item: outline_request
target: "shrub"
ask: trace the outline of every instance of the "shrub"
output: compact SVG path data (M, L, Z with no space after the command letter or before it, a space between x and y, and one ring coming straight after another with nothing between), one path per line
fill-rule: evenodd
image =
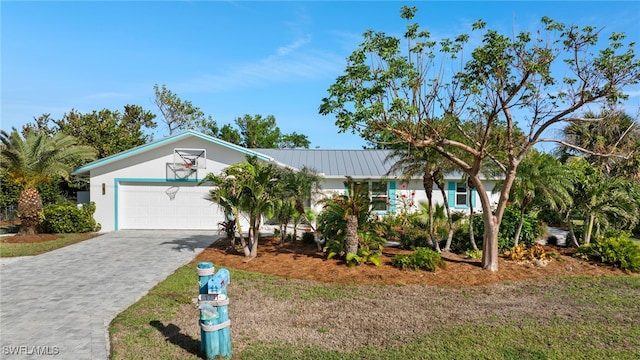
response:
M392 266L402 269L410 269L417 270L422 269L430 271L435 271L438 267L445 268L446 264L439 253L429 248L417 247L412 254L404 255L396 255L392 260Z
M547 256L543 246L537 243L527 249L527 247L524 243L513 247L509 250L504 253L506 256L512 260L518 261L523 260L543 260L547 258Z
M465 252L465 255L469 258L476 260L482 259L483 253L483 251L479 249L477 250L469 250Z
M93 216L95 209L95 203L85 204L80 209L75 203L65 202L67 203L53 204L46 205L43 209L44 219L42 228L45 233L84 233L88 232L99 231L101 226L97 224Z
M595 238L591 244L580 246L576 252L576 256L585 260L594 260L613 265L627 271L640 272L640 248L631 241L628 233L621 232L616 236L607 236Z
M401 248L406 249L411 249L417 247L426 247L431 244L430 237L428 230L419 227L414 225L408 225L401 230L399 235Z
M314 233L310 232L306 231L308 232L304 232L302 236L302 242L305 244L315 244L315 237Z
M519 223L520 211L516 206L508 206L505 209L499 231L498 242L499 251L504 252L510 250L515 244L515 234ZM525 244L527 248L532 246L542 235L545 229L535 216L525 214L524 220L519 242ZM484 224L481 215L474 215L474 232L476 236L477 247L481 248L483 243L482 239L482 235L484 231Z

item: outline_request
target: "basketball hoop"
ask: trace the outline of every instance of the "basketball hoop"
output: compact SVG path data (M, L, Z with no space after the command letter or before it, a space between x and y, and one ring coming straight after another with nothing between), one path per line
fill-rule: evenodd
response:
M174 200L176 195L180 188L176 186L170 186L165 192L169 197L170 201Z
M193 165L192 163L184 163L183 166L184 168L191 169Z

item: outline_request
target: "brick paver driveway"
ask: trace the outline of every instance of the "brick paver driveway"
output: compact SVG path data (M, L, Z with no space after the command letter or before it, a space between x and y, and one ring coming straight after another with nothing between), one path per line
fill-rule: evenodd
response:
M115 316L145 295L150 289L181 266L191 261L195 256L219 237L215 231L116 231L45 254L12 260L0 259L0 359L108 359L109 347L107 326Z

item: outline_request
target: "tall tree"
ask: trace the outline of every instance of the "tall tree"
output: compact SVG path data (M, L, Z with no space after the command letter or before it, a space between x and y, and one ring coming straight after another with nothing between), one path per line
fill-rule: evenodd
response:
M338 128L358 132L368 140L376 140L372 135L387 132L417 148L432 148L453 163L467 175L477 190L482 208L484 235L482 267L491 271L498 271L498 231L519 164L537 142L555 140L542 137L547 129L562 122L600 121L605 119L586 119L578 115L589 104L613 105L626 98L623 89L640 81L640 63L633 52L634 44L623 45L624 34L614 33L609 37L610 43L594 55L592 47L599 46L600 31L592 27L567 26L544 16L541 21L541 29L535 34L524 31L514 35L503 35L494 30L485 30L486 23L480 20L473 24L472 31L480 33L483 42L469 53L464 50L471 37L465 34L449 39L435 40L416 23L411 23L417 8L402 6L401 18L409 21L403 39L372 31L365 32L363 42L349 57L345 71L328 90L329 95L320 104L320 114L334 114ZM481 175L484 160L492 161L504 174L504 186L494 210ZM490 147L497 144L492 138L499 129L504 129L505 135L500 147L507 155L502 160ZM524 140L515 134L517 120L526 125ZM467 157L458 156L458 152L466 153Z
M264 117L258 114L253 116L247 114L242 117L235 118L235 123L238 130L227 124L220 130L217 136L226 141L231 142L249 148L309 148L310 142L306 135L294 132L289 134L283 133L277 125L275 117L271 115Z
M234 128L229 124L225 124L220 130L217 136L218 137L223 140L234 144L241 144L242 140L242 138L238 130Z
M28 131L23 139L15 128L9 135L5 130L0 131L0 139L2 143L0 162L3 170L14 183L20 185L22 189L18 203L18 211L21 222L20 234L29 235L38 233L42 219L41 215L42 209L42 199L36 187L38 183L50 181L53 176L60 176L68 178L73 166L80 161L89 161L95 159L95 150L89 146L77 145L77 141L74 137L60 133L50 136L42 132Z
M34 123L27 124L23 128L23 134L32 130L41 131L49 135L59 132L75 137L79 144L90 146L96 149L98 158L102 158L148 143L152 137L145 131L157 127L154 114L137 105L125 105L123 112L106 109L83 114L74 109L67 113L60 119L51 119L49 113L34 119Z
M178 97L178 95L169 90L164 84L160 87L154 84L155 97L154 102L162 115L163 120L166 125L170 135L182 130L198 129L215 134L219 133L216 123L211 116L205 116L204 112L198 107L194 106L190 101L184 101Z

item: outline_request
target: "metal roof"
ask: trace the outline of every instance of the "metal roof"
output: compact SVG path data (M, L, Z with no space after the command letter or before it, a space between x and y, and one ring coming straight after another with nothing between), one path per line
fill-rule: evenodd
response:
M373 149L355 150L302 149L251 149L251 150L268 156L279 162L298 169L305 167L314 170L319 173L328 178L335 177L343 178L348 175L357 178L385 178L387 173L393 162L385 162L386 157L390 154L391 150L377 150Z

